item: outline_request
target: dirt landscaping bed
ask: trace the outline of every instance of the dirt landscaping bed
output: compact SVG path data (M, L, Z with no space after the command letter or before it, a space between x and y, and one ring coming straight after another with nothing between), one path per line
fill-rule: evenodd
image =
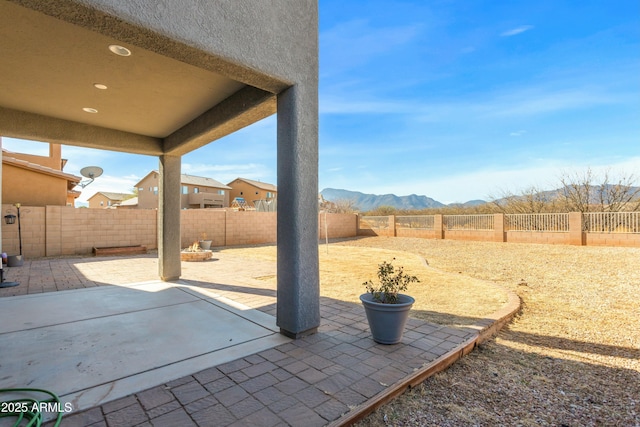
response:
M462 327L470 325L502 308L509 300L506 290L492 282L442 271L430 267L420 255L406 251L363 246L356 248L333 243L329 247L321 246L319 253L320 269L320 292L322 296L360 304L359 295L367 291L362 283L368 280L377 280L378 265L384 261L391 261L397 267L401 266L409 273L418 277L421 281L412 285L407 293L411 294L416 300L411 312L412 317L452 327ZM276 246L254 246L250 247L225 248L220 252L232 254L236 257L246 257L248 263L252 259L260 259L272 262L275 267L276 257ZM267 282L274 290L276 286L276 274L255 278Z
M573 426L593 425L640 426L640 271L638 264L640 248L609 248L428 240L424 239L374 237L341 242L342 245L374 247L415 253L425 257L431 266L452 273L495 282L515 291L523 301L523 313L494 339L482 346L444 372L436 375L390 404L380 409L358 424L362 426L381 426L536 425Z

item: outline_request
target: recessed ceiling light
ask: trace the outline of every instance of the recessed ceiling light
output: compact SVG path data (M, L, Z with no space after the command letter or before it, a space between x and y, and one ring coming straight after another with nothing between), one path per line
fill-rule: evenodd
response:
M103 84L97 83L96 82L93 86L98 89L105 90L107 89L107 86Z
M114 53L120 56L129 56L132 54L130 50L122 46L118 45L109 45L109 50Z
M82 110L88 113L92 113L93 114L98 113L98 110L94 108L86 107L82 108Z

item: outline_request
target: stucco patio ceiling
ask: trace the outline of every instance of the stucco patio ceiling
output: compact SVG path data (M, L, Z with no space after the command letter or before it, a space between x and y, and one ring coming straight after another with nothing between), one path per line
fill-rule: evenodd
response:
M144 154L183 154L276 112L274 92L282 86L242 71L232 64L207 54L193 46L183 45L157 34L93 10L83 8L68 2L23 2L29 7L23 7L16 2L0 0L0 76L0 135ZM108 49L112 44L130 49L131 56L119 56ZM68 7L74 7L74 13L69 13Z

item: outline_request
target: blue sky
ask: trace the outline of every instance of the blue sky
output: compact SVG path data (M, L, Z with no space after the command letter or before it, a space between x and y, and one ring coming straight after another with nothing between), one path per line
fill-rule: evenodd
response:
M588 169L640 175L640 4L637 0L437 1L348 1L320 0L320 186L379 194L426 195L444 203L482 199L535 186L546 189L556 188L560 175ZM273 116L183 157L183 173L207 176L226 183L239 176L276 184L276 120ZM83 166L94 164L103 167L106 173L83 191L82 201L99 191L128 192L139 179L158 166L156 158L64 146L63 157L70 159L64 171L77 174ZM3 138L3 147L13 151L27 151L25 142Z

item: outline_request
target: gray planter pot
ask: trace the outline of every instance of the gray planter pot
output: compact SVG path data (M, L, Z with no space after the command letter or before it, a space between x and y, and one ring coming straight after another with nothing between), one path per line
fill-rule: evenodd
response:
M210 250L210 249L212 242L211 240L200 240L198 244L199 244L200 248L204 250Z
M374 341L381 344L396 344L401 342L405 326L411 307L415 301L412 297L402 294L398 294L398 304L384 304L375 301L370 293L360 295L360 299L363 304L369 325Z
M8 260L7 265L10 267L16 267L23 266L24 262L24 259L22 255L10 255L9 257L8 255Z

